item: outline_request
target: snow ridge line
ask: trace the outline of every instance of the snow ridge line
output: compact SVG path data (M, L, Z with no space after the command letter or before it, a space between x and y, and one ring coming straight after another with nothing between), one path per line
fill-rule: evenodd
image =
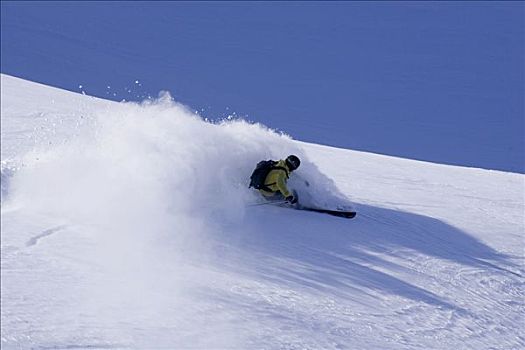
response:
M39 234L29 239L26 243L26 247L30 247L36 245L40 239L51 235L67 227L66 225L61 225L43 231Z

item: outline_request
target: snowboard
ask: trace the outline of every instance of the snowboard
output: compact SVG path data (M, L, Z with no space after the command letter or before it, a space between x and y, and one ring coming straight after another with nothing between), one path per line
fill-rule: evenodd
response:
M316 208L301 206L300 205L297 207L292 209L301 210L315 212L344 218L351 219L355 217L357 213L355 211L337 210L324 209L320 208Z
M286 203L280 203L275 205L285 208L297 210L308 211L313 212L330 215L343 218L351 219L355 217L357 213L355 211L347 210L335 210L319 208L300 205L300 204L291 205Z

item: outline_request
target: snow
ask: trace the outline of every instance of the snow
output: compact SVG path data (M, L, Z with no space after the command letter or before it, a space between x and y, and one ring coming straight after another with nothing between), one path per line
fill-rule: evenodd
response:
M2 204L1 209L1 348L156 348L415 349L517 349L525 347L524 292L525 175L430 163L304 143L260 125L232 118L220 123L210 123L163 92L158 99L135 103L116 103L1 75ZM292 153L302 158L302 165L289 183L299 191L300 200L331 207L342 204L355 207L359 216L350 220L268 206L253 206L260 198L245 185L254 166L261 159L280 158Z

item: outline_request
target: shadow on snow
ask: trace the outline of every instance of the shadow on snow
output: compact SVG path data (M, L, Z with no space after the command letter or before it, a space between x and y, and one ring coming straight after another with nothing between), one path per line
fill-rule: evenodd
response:
M229 247L241 249L242 255L250 257L230 268L241 273L245 272L258 278L281 285L297 285L341 297L354 298L357 289L361 296L368 295L371 301L380 293L386 293L444 308L464 312L461 308L430 291L395 276L405 272L418 273L394 262L410 258L409 266L419 266L418 261L427 256L486 271L496 271L519 276L521 275L510 270L519 268L511 262L509 257L503 255L464 232L437 219L411 213L363 205L358 205L358 218L351 220L332 217L321 214L291 211L276 207L256 207L247 214L248 223L243 226L246 230L238 233L237 243ZM385 256L394 258L385 261Z

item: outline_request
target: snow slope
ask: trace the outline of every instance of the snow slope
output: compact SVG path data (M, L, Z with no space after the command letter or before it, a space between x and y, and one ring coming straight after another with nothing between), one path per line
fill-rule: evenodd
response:
M209 348L245 349L249 348L382 349L518 349L524 347L524 175L441 165L303 143L256 124L233 119L211 124L164 93L140 104L110 102L1 75L2 206L1 211L1 348ZM304 163L290 181L302 199L322 206L351 205L359 211L357 219L349 220L268 206L253 206L260 198L245 185L254 165L259 159L283 157L291 152L300 156Z

